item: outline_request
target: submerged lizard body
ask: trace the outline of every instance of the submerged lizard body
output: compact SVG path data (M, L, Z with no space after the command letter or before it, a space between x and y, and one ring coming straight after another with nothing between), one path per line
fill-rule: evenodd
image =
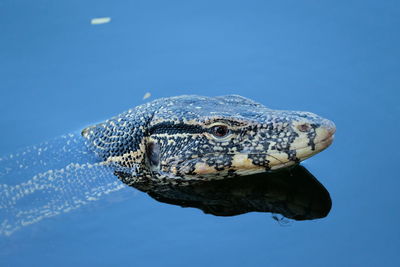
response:
M309 112L273 110L249 99L236 95L209 97L186 95L159 99L136 107L104 122L84 129L82 133L89 148L103 161L114 166L119 177L127 184L132 184L137 181L149 179L157 181L201 181L259 173L278 169L293 165L325 149L332 143L335 127L332 122Z

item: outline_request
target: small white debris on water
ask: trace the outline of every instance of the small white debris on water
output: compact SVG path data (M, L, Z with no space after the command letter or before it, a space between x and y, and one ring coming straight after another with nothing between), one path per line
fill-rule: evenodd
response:
M143 100L147 99L147 98L151 97L151 93L148 92L144 94L146 95L143 96Z
M91 19L91 23L92 25L96 25L108 23L112 20L111 19L110 17L102 17L98 18L95 18Z

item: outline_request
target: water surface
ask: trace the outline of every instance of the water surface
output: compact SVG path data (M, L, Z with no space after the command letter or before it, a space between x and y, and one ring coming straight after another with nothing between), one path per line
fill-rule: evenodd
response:
M400 239L398 203L399 174L396 168L399 155L398 139L400 107L398 103L400 40L400 5L395 1L353 1L325 3L314 1L251 1L202 1L197 3L184 1L138 1L117 3L106 1L66 1L54 3L42 1L5 1L1 2L0 83L0 151L2 156L67 133L76 132L88 125L106 119L134 106L155 98L185 94L210 95L238 94L254 99L271 108L310 111L335 121L337 127L336 140L328 150L306 161L303 165L329 190L333 204L330 214L325 219L297 222L284 227L265 213L251 213L230 217L217 217L193 208L185 208L161 203L134 189L109 195L98 202L26 227L7 237L0 237L0 266L122 266L178 266L182 265L199 266L399 266ZM91 25L92 18L111 17L110 23ZM145 92L151 92L152 98L142 101Z

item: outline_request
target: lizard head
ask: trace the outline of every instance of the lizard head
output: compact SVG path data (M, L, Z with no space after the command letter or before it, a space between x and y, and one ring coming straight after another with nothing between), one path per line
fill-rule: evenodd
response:
M231 176L253 174L282 168L293 165L322 151L332 143L335 130L335 125L330 121L310 112L273 110L249 99L240 96L232 95L217 97L183 96L164 99L164 103L156 110L149 124L145 136L146 164L151 167L152 171L167 177L182 177L188 179L204 179L211 176L215 179Z

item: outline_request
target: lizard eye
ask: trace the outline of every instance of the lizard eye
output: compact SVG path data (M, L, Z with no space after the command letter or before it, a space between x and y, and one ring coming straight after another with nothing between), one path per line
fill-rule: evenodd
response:
M211 128L211 133L215 136L219 138L221 138L227 136L230 132L230 131L227 126L223 125L216 125Z

